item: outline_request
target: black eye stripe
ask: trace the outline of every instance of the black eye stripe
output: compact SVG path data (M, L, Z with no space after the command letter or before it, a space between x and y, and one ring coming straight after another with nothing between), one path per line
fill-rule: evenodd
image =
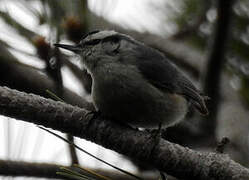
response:
M92 31L86 34L81 38L84 39L88 36L99 32L101 32L99 30L95 30L93 31Z
M93 39L95 40L91 40L84 43L84 45L95 45L99 44L101 40L99 39Z

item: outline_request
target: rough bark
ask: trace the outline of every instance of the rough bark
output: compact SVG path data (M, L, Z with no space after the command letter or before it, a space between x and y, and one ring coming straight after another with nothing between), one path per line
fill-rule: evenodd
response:
M85 118L88 111L60 102L56 102L52 100L43 98L39 96L25 93L10 89L5 87L0 87L0 114L10 117L33 123L58 130L62 132L69 133L75 136L89 140L120 153L147 163L149 163L161 171L163 171L178 178L187 179L191 179L208 180L212 179L221 180L249 180L249 170L230 159L227 155L210 152L200 152L160 139L160 141L157 145L154 140L148 132L142 132L99 117L93 120L90 118Z

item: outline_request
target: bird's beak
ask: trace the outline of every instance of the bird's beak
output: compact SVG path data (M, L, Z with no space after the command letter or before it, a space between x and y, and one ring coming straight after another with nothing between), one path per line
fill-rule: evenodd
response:
M79 54L82 49L80 46L81 45L73 45L59 44L55 43L57 44L54 44L55 47L62 48L69 50L75 53Z

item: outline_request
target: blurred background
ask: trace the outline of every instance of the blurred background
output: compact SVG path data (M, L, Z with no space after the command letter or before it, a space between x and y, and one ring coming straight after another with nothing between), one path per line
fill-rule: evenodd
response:
M0 0L0 85L50 98L47 89L53 92L67 103L81 107L85 106L84 101L90 102L87 107L91 111L91 78L80 62L80 58L66 51L60 51L52 45L57 42L72 44L78 43L83 35L89 31L98 29L102 30L107 29L113 30L127 34L162 52L174 63L207 95L212 99L207 102L211 114L207 117L201 117L194 112L190 112L185 121L175 127L169 128L163 137L168 140L200 151L213 151L224 136L231 140L224 150L231 158L249 168L249 0L237 0L233 4L231 0L221 0L217 1L205 0L116 0L86 0ZM20 163L25 163L31 167L35 165L39 167L40 163L45 163L59 165L69 165L75 163L107 175L112 179L129 179L118 172L71 147L59 139L41 130L35 125L0 116L0 178L5 179L23 179L28 177L33 179L40 178L53 178L48 175L30 175L23 170L22 173L6 173L9 166L5 166L7 162ZM93 143L56 132L72 141L93 154L119 167L149 179L154 179L158 178L158 172L142 162L136 162L112 151L103 148Z

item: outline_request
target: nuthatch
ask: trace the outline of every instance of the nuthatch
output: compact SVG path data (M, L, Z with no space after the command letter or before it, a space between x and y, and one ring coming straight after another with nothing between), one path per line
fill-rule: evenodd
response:
M113 31L93 31L84 36L80 43L76 45L55 44L55 46L69 50L81 56L83 62L90 74L93 80L92 91L92 96L95 107L103 115L119 122L125 123L134 127L153 128L160 126L164 127L169 127L181 121L186 114L190 106L194 107L202 114L207 115L208 111L205 104L205 98L175 65L172 64L162 53L135 40L129 36Z

